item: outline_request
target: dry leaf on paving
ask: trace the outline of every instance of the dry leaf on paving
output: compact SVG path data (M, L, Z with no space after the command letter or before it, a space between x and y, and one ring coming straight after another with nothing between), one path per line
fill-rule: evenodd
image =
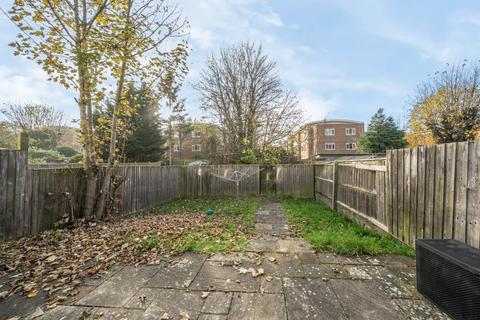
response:
M29 293L28 291L27 298L32 298L37 296L38 295L38 291L36 290L31 290Z
M210 292L202 292L201 297L203 299L207 298L208 297Z
M164 313L161 317L160 320L170 320L172 319L168 313Z

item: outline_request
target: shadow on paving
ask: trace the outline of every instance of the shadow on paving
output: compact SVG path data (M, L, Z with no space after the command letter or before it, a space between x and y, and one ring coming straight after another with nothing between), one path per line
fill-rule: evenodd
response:
M37 319L198 319L202 320L247 319L394 319L449 319L444 314L418 294L415 288L415 264L413 259L401 256L365 256L347 257L339 255L315 253L307 242L292 236L280 203L272 201L265 201L258 207L255 238L250 240L247 251L209 256L188 253L152 266L145 265L117 267L105 277L86 282L80 289L80 294L61 305L40 315Z

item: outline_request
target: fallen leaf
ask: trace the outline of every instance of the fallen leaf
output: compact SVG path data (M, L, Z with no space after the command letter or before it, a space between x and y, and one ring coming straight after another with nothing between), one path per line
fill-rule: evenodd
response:
M189 320L190 318L189 314L187 312L183 311L184 312L180 312L179 315L181 316L180 320Z
M273 279L273 277L271 276L267 276L265 279L266 281L271 282Z
M48 263L54 262L58 257L55 255L51 255L44 260Z
M38 295L38 291L36 290L31 290L29 293L28 291L27 298L32 298Z
M245 273L249 272L249 270L245 268L241 267L240 269L239 267L239 273L242 274L247 274Z
M211 292L216 291L216 290L215 286L211 285L210 285L207 290L207 291Z
M321 281L325 282L329 281L329 279L325 277L323 277L322 276Z
M208 297L210 292L202 292L201 297L203 299L207 298Z
M164 313L161 317L160 320L168 320L172 319L168 313Z
M268 260L273 263L274 263L278 260L274 257L268 257Z

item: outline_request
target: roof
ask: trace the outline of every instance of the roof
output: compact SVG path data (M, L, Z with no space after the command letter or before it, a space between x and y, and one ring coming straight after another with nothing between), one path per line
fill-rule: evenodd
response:
M341 119L323 119L325 120L320 120L309 122L305 124L299 129L294 133L296 133L300 131L309 126L320 124L335 124L344 123L359 124L364 125L364 122L360 121L351 120Z

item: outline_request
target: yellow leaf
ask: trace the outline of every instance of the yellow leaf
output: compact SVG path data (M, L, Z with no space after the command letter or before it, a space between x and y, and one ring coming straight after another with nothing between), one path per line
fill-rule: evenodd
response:
M38 295L38 291L36 290L32 290L27 294L27 298L32 298Z

